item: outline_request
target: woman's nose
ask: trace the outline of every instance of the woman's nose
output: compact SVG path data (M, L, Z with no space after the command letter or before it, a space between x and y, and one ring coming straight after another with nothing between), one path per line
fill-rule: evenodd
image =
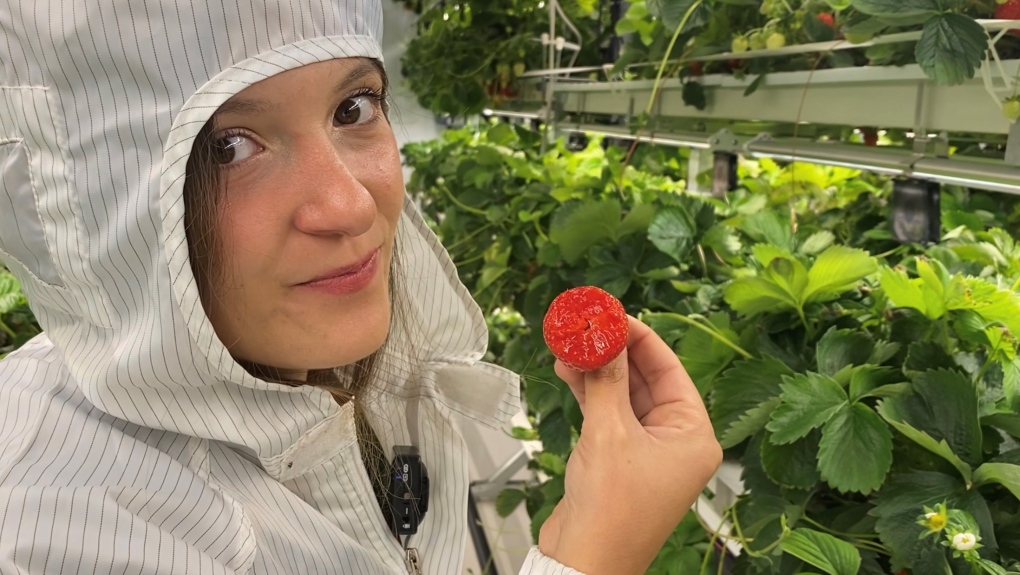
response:
M342 152L335 143L319 140L311 150L307 147L298 153L294 171L295 187L300 190L302 203L295 215L295 226L304 233L319 235L339 235L358 236L370 230L377 216L377 206L374 198L357 174L361 169L356 162L345 161Z

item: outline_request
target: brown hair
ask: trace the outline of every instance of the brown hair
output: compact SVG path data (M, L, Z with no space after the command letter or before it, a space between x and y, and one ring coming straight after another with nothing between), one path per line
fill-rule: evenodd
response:
M187 164L184 188L185 225L190 261L202 302L207 311L215 305L220 296L214 286L219 285L228 266L222 265L223 247L216 232L217 215L222 206L223 186L220 176L221 171L216 160L215 121L214 115L203 127L197 135ZM309 371L306 381L297 381L284 377L278 368L238 359L238 363L252 375L260 379L291 386L312 385L330 392L340 405L353 401L357 436L364 462L384 514L389 519L388 507L384 502L389 474L384 449L366 417L365 403L382 350L347 366ZM403 306L394 303L398 298L398 252L394 245L389 280L392 316L403 314ZM380 62L371 60L378 70L384 82L383 94L388 93L387 75Z

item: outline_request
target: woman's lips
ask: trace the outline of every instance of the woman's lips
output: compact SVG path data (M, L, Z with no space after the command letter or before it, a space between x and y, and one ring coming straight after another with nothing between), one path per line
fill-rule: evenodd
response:
M318 291L336 295L343 295L357 292L368 286L374 278L378 270L378 263L380 250L376 249L373 253L360 263L329 272L318 279L296 285L296 287Z

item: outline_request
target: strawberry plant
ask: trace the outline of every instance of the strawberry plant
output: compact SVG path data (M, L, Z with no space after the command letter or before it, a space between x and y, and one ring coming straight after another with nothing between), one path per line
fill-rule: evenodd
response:
M516 98L520 87L519 76L529 69L545 68L542 46L536 39L549 30L548 10L542 0L493 0L480 7L469 2L447 3L433 3L419 15L418 35L409 42L402 58L402 73L422 107L440 115L447 114L459 117L477 114L487 106L500 106ZM586 61L598 60L598 21L586 16L586 6L572 2L562 2L572 19L579 23L587 50L578 56Z
M19 347L39 333L40 329L28 305L17 279L4 267L0 264L0 359Z
M625 169L622 151L593 139L580 149L558 141L547 155L538 154L536 134L503 124L447 132L441 141L409 146L404 153L415 170L410 186L454 257L462 277L495 319L496 361L521 373L533 429L515 429L517 437L541 440L544 449L531 464L546 480L503 493L496 504L504 514L523 502L537 530L563 492L563 469L583 420L571 393L554 375L539 325L554 296L576 285L599 285L672 344L705 398L729 458L742 464L745 493L725 514L734 528L728 535L691 529L694 516L678 529L653 565L652 573L715 573L719 540L733 537L744 547L731 572L742 574L831 573L1010 573L1020 565L1020 367L1015 334L1020 327L1020 248L1014 239L1020 214L1015 199L946 188L942 200L943 240L933 245L902 245L892 240L888 219L889 180L847 169L758 161L739 164L740 187L721 200L685 195L681 157L641 144Z

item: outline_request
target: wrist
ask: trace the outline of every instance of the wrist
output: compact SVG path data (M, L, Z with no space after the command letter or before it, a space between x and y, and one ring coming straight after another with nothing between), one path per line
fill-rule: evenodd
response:
M547 549L540 547L542 553L565 566L588 575L644 575L665 541L666 537L657 537L650 534L638 535L632 531L623 537L619 531L608 527L604 529L599 528L574 531L565 529L559 538L555 547Z

